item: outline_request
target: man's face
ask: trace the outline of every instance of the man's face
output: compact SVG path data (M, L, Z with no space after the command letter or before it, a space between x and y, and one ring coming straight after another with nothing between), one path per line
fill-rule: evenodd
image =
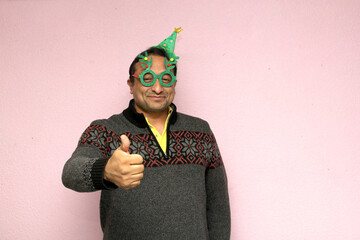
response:
M144 86L141 82L139 78L134 77L134 84L132 85L128 79L128 84L130 88L130 91L134 98L135 103L135 107L138 112L147 114L163 112L167 113L169 105L171 104L174 98L175 94L175 89L176 83L169 87L165 87L161 85L158 79L156 80L155 84L149 87ZM165 58L161 56L149 55L149 59L151 56L153 59L150 69L159 75L166 70L165 64L164 62ZM142 67L140 61L135 66L135 71L134 75L139 75L146 69Z

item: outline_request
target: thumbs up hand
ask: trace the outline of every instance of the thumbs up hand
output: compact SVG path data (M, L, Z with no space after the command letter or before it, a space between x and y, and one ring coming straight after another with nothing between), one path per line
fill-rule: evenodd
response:
M126 135L121 135L121 146L115 150L113 154L108 161L105 167L104 174L104 179L108 181L112 182L119 187L127 190L135 187L139 185L140 181L143 177L144 168L142 156L137 154L130 154L129 151L130 141Z

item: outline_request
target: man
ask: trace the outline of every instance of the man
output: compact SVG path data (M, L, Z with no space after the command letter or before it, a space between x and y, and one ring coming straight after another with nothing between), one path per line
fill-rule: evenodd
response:
M101 224L105 239L212 239L217 240L230 238L230 213L226 175L222 160L213 134L206 121L177 112L176 106L172 103L175 95L177 57L173 51L177 34L181 27L159 45L151 48L137 56L129 68L128 86L133 97L128 107L120 114L114 115L108 119L94 121L84 132L75 151L64 167L62 180L65 186L76 191L85 192L102 190L100 205Z

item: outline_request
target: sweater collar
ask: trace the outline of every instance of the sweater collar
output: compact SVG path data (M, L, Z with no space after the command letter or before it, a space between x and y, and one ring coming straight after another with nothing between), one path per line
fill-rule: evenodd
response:
M135 108L135 103L133 98L132 100L130 100L128 108L123 111L125 118L137 126L137 127L144 128L148 126L147 122L144 115L142 113L138 113ZM169 120L169 124L174 124L176 121L177 117L177 113L175 104L171 103L171 105L170 105L173 110Z

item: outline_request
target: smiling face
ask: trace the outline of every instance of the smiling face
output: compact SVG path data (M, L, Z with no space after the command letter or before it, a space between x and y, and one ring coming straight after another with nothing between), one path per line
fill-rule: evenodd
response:
M140 79L135 77L133 85L128 79L128 84L130 88L130 91L133 95L137 112L142 113L146 115L156 113L162 113L167 114L169 105L171 104L174 98L175 94L175 89L176 83L169 87L165 87L160 84L159 79L157 79L154 85L147 87L143 85L140 81ZM166 70L165 63L165 58L161 56L153 55L148 56L154 58L150 68L155 74L159 75ZM135 71L134 75L139 75L146 69L142 67L140 62L137 62L135 66Z

